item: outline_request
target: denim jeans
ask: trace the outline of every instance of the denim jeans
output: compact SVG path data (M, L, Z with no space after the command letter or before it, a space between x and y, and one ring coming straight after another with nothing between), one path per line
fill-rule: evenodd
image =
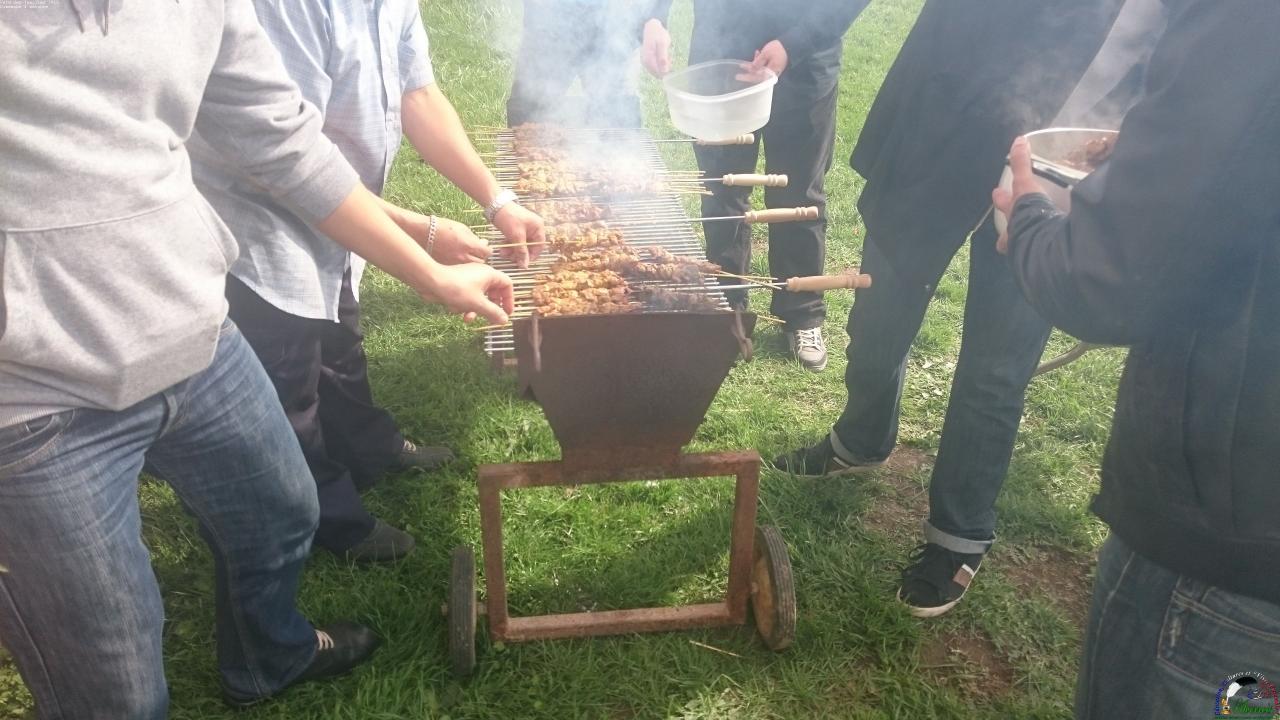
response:
M994 225L988 220L972 235L969 276L962 341L930 487L930 516L924 527L926 540L960 553L985 553L995 536L995 503L1007 472L1023 410L1025 390L1047 344L1050 327L1023 298L1005 258L996 251ZM873 287L859 291L849 317L846 379L847 406L831 432L832 443L845 460L864 462L886 459L896 446L900 405L909 353L937 284L917 285L903 281L871 239L865 243L862 270L875 278Z
M214 556L218 667L227 693L245 699L270 695L307 667L317 647L314 630L295 608L295 596L318 516L315 488L296 440L263 369L234 325L226 322L212 364L202 372L121 412L73 409L0 430L0 612L0 639L12 654L43 718L147 720L166 717L168 700L161 653L163 610L160 593L142 537L136 479L144 466L168 482L197 523Z
M1105 543L1100 554L1076 696L1076 717L1081 720L1155 720L1214 717L1219 690L1227 678L1238 673L1262 673L1272 684L1280 680L1280 605L1236 594L1178 574L1144 558L1113 534ZM1259 558L1259 572L1273 572L1272 564Z

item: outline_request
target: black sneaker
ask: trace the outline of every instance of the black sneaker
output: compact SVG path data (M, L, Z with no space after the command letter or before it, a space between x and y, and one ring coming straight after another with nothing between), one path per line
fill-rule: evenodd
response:
M902 583L898 593L898 599L908 606L913 616L923 618L937 617L947 612L957 604L968 590L979 568L984 555L958 553L932 543L926 543L917 547L909 559L909 565L902 571Z
M416 542L412 536L378 519L369 535L363 540L343 553L348 560L361 563L391 562L402 558L407 555L414 549Z
M369 659L381 644L381 640L369 627L351 622L336 622L316 630L317 650L313 659L304 671L276 694L301 683L335 677L346 674ZM247 699L237 698L223 689L224 702L235 708L249 708L270 698L266 697Z
M850 463L837 456L828 435L815 445L797 450L791 453L777 457L771 463L775 468L799 477L837 477L852 474L882 466L884 461L876 461L861 463Z
M394 469L401 470L433 470L452 462L455 458L454 453L447 447L434 446L420 447L406 439L401 450L397 456Z

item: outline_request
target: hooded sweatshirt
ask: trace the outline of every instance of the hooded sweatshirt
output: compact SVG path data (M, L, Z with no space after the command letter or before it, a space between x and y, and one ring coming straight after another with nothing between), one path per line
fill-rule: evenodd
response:
M0 224L0 428L73 407L122 410L203 370L211 361L225 310L224 277L237 252L235 240L194 186L185 143L195 129L226 158L312 223L329 215L357 184L357 175L322 133L319 113L304 101L257 22L251 3L240 0L50 0L6 9L0 16Z

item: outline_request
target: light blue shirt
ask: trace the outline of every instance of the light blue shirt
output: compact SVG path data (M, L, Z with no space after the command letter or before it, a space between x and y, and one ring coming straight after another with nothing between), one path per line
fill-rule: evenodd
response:
M435 82L428 54L428 42L416 0L254 0L258 19L282 57L288 73L300 87L305 100L317 106L324 118L323 133L332 140L372 192L381 194L401 143L401 96ZM357 291L364 261L327 237L314 231L290 209L265 193L249 179L223 162L197 138L192 141L193 171L196 183L229 227L240 245L240 256L229 272L278 309L297 316L336 321L342 276L350 267L353 289Z

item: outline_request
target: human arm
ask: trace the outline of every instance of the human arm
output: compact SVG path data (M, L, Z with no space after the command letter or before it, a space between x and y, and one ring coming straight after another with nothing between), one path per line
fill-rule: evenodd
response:
M1175 15L1151 58L1144 97L1127 115L1110 161L1075 187L1069 216L1056 211L1041 194L1029 193L1014 199L998 192L993 199L1011 206L1009 249L1011 266L1028 300L1047 320L1083 340L1130 345L1165 327L1203 327L1225 319L1241 274L1249 270L1263 243L1276 241L1275 193L1280 186L1280 169L1274 161L1280 150L1280 58L1271 49L1280 30L1280 9L1262 0L1243 0L1237 3L1192 2ZM1029 161L1018 160L1020 175L1029 172Z
M401 108L403 131L422 159L483 207L489 207L503 188L484 164L467 136L456 110L435 82L428 56L428 43L416 2L412 3L407 15L405 32L401 39L401 60L406 72ZM542 250L544 237L542 219L513 201L503 206L492 218L493 224L514 247L504 248L502 254L515 260L518 266L525 267L531 257L536 258Z
M510 305L510 280L486 267L487 274L444 268L434 261L387 216L334 145L323 135L321 117L314 105L305 102L286 73L279 55L262 29L250 3L227 0L221 46L209 78L196 119L196 130L222 159L292 208L302 219L411 286L426 299L445 303L452 309L465 313L478 312L496 321L504 321Z
M435 235L431 236L431 217L404 208L378 197L378 203L391 220L421 246L438 262L445 265L452 265L475 262L487 262L490 254L489 246L465 225L443 217L437 217Z

